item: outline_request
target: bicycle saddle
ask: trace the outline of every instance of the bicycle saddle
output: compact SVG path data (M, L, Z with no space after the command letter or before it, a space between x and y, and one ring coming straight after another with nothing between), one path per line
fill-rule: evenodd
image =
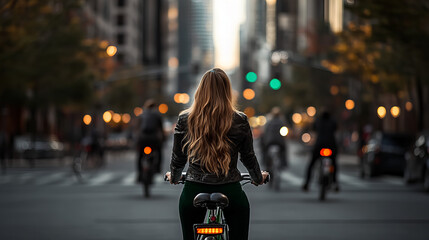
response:
M214 209L218 207L224 208L228 206L229 202L228 197L221 193L199 193L194 199L192 204L196 207L206 207L210 209Z

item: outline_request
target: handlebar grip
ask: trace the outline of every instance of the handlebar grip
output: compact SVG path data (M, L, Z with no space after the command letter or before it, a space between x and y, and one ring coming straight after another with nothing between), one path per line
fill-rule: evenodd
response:
M265 180L264 183L266 183L270 182L271 178L270 180L271 177L269 173L268 174L268 175Z

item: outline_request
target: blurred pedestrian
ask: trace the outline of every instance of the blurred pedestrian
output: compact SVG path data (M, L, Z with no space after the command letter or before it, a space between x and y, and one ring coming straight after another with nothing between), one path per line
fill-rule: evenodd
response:
M285 137L281 135L280 131L286 124L285 120L281 113L281 109L277 106L272 108L268 121L265 125L263 133L261 136L261 144L263 155L263 160L266 165L270 165L271 161L268 151L271 146L278 146L280 150L281 167L283 168L287 167L287 147Z

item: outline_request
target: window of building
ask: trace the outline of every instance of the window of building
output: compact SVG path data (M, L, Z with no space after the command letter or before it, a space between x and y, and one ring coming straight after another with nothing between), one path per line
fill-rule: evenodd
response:
M117 26L121 26L125 25L125 19L124 15L117 15Z
M120 7L124 7L126 3L126 0L118 0L117 4L119 8Z
M124 44L125 42L125 34L121 33L118 33L117 36L117 44L120 45Z

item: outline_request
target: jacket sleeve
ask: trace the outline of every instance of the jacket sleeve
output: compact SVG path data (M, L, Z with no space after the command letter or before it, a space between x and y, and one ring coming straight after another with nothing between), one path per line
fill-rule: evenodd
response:
M241 125L241 131L243 131L243 135L244 137L243 141L240 145L240 150L239 148L240 156L240 160L247 169L253 181L258 184L262 182L262 176L259 164L255 155L254 149L253 146L253 138L251 129L248 120L247 122L247 118L243 113L244 117L244 121Z
M187 154L183 152L184 136L185 138L186 130L186 119L181 116L179 116L175 129L173 147L171 161L170 165L171 177L173 182L178 182L180 179L183 170L187 162Z

